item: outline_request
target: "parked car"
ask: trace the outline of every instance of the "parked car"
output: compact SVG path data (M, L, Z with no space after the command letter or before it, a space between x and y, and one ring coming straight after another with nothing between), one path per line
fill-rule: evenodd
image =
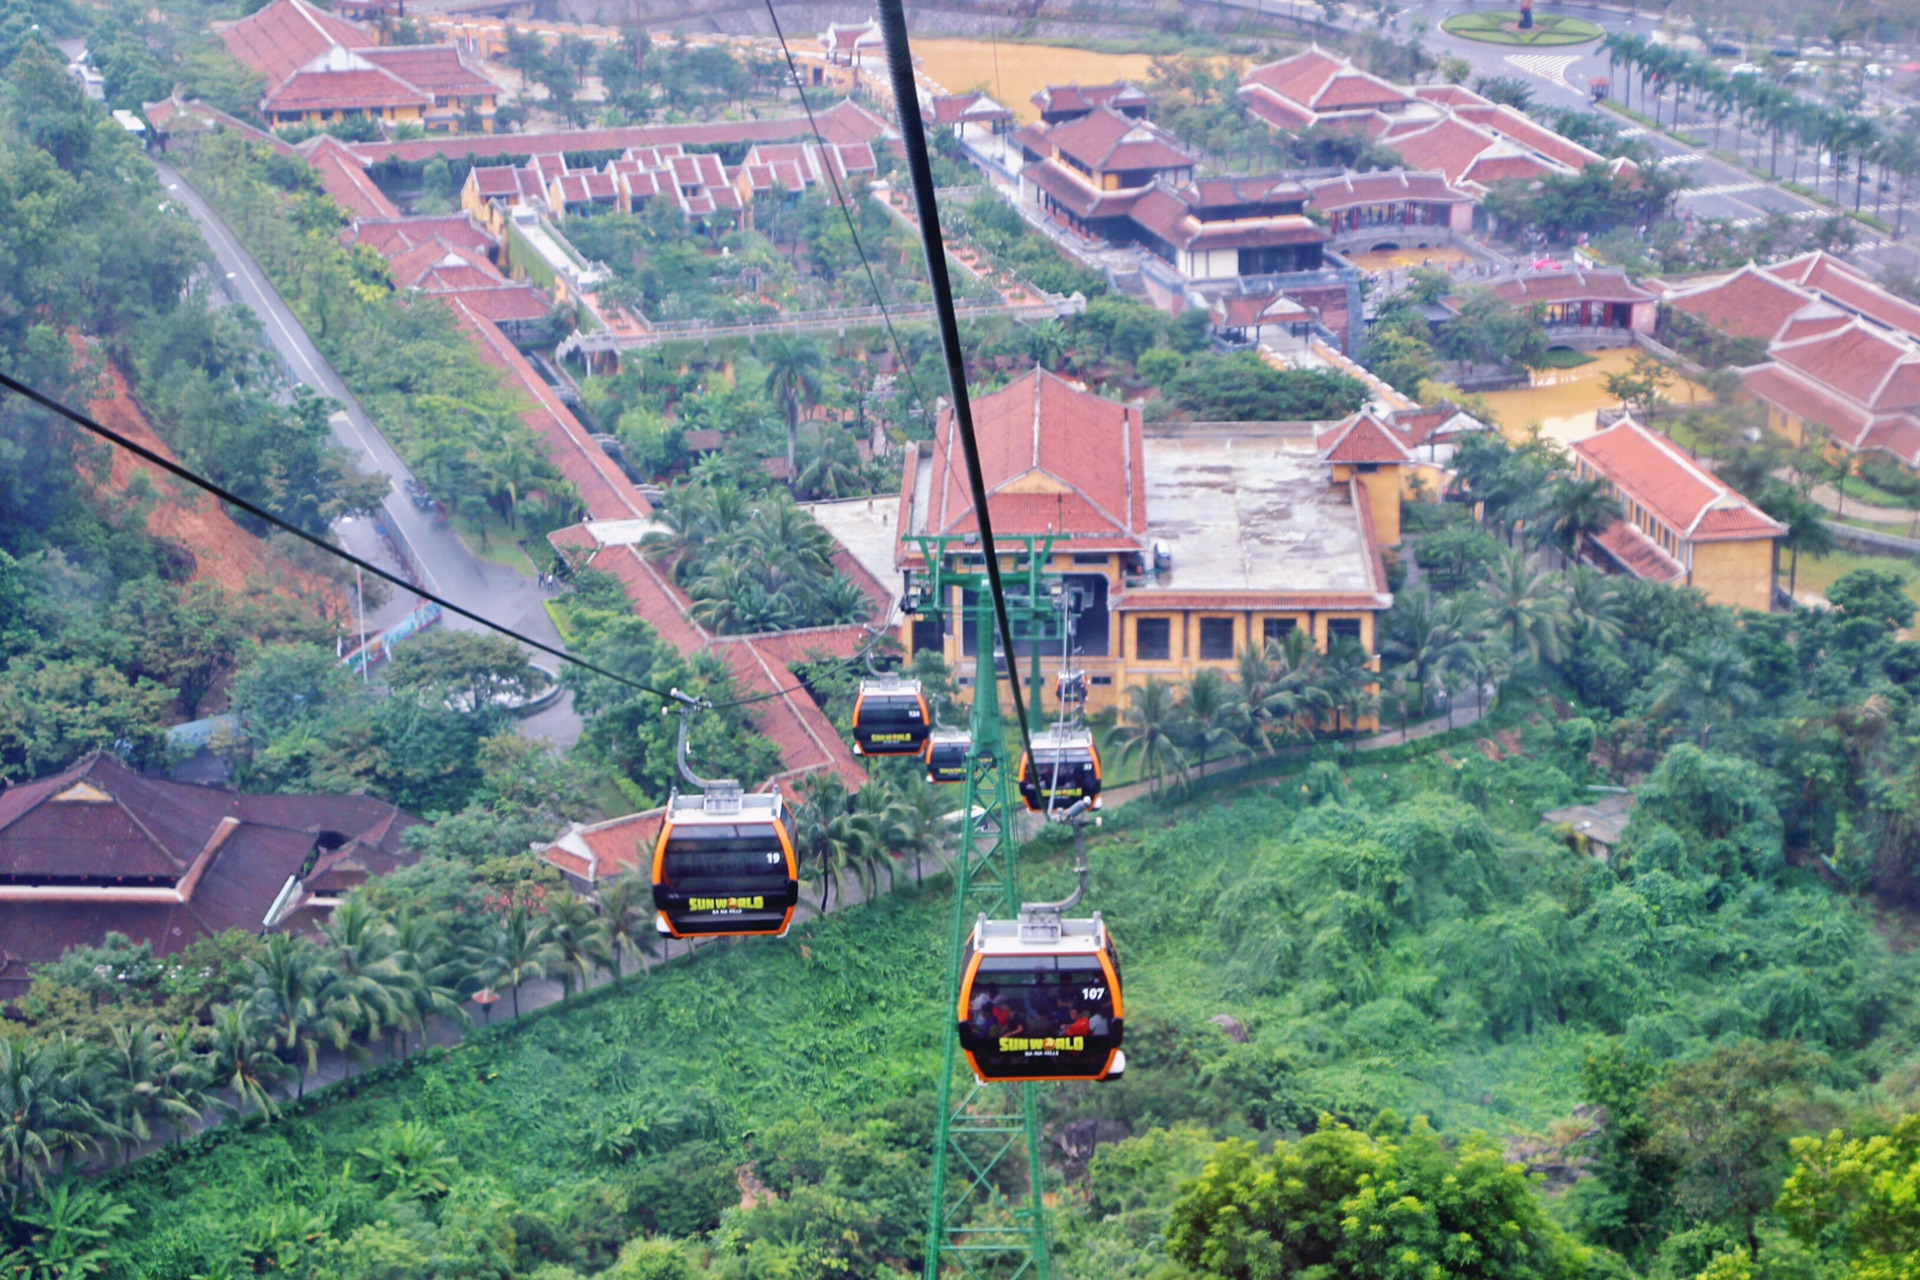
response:
M1740 56L1744 51L1743 47L1732 42L1723 39L1711 41L1708 46L1709 53L1716 56Z
M1730 69L1729 76L1748 76L1760 74L1761 68L1755 64L1743 62Z
M1802 50L1802 57L1809 59L1831 59L1835 56L1832 50L1820 45L1811 45Z
M1879 79L1890 78L1893 74L1892 69L1882 64L1876 63L1869 63L1863 69L1864 75L1870 78Z

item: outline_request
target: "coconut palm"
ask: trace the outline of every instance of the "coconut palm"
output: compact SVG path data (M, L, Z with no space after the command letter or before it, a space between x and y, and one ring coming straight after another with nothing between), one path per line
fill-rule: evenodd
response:
M548 903L545 919L547 934L557 952L557 968L562 982L563 999L570 998L576 975L584 990L594 968L612 968L614 962L607 923L589 904L569 893L563 893Z
M271 1119L276 1113L272 1089L291 1069L274 1053L272 1028L259 1025L246 1008L236 1003L215 1006L211 1013L213 1035L208 1064L211 1083L230 1092L232 1101L221 1100L220 1105L235 1116L250 1106Z
M1540 495L1533 509L1530 526L1544 540L1558 549L1565 564L1577 561L1584 541L1623 517L1621 505L1606 481L1597 477L1585 478L1562 476L1552 481Z
M825 914L834 889L840 889L844 899L844 878L849 871L871 893L869 850L879 843L879 829L870 815L856 810L844 784L836 776L814 774L804 782L794 813L793 834L796 850L803 864L803 874L819 880L822 893L820 911Z
M1334 709L1336 734L1349 727L1357 728L1361 719L1377 710L1379 701L1378 686L1379 676L1372 666L1373 658L1359 641L1347 636L1334 638L1319 668L1319 683Z
M265 1028L273 1046L294 1059L298 1075L297 1097L303 1098L305 1079L316 1067L321 1039L332 1039L337 1025L321 1010L319 996L328 975L325 960L311 940L274 932L268 936L262 955L248 962L253 988L248 1004L248 1016Z
M912 859L916 874L916 886L922 883L924 861L929 855L944 864L948 861L949 826L946 820L949 813L949 802L933 785L914 785L902 789L895 804L888 812L888 824L882 834L887 842L904 857Z
M1186 758L1176 742L1184 728L1177 687L1150 677L1144 684L1128 689L1129 704L1113 737L1118 763L1137 762L1151 794L1158 794L1163 779L1170 777L1183 788L1188 780Z
M122 1151L130 1161L134 1145L152 1138L152 1120L169 1119L178 1125L197 1121L201 1110L188 1102L172 1084L173 1065L165 1036L149 1023L130 1023L111 1026L97 1062L101 1105L123 1136Z
M1188 683L1182 708L1187 742L1198 754L1198 770L1204 776L1209 753L1225 747L1230 755L1244 748L1242 728L1248 719L1247 707L1238 697L1232 682L1218 669L1202 668Z
M363 1058L369 1056L353 1044L356 1036L370 1041L412 1022L419 977L395 955L392 924L356 897L350 897L337 908L323 930L325 971L315 999L337 1049Z
M1566 602L1553 575L1547 572L1534 557L1517 548L1508 548L1498 557L1482 587L1491 624L1504 634L1512 653L1525 652L1532 661L1558 660L1566 621Z
M869 492L858 448L853 437L839 426L823 425L808 435L802 450L801 462L793 482L796 490L807 497L833 499L860 496Z
M430 915L406 910L393 917L392 960L415 978L407 990L411 1002L404 1018L393 1027L401 1055L406 1052L408 1031L417 1028L424 1034L430 1018L447 1016L466 1024L468 1017L462 1008L457 991L468 969L451 947L446 936Z
M560 961L561 951L549 935L546 920L534 914L525 904L515 903L495 918L472 955L473 970L480 981L488 986L507 985L510 990L515 1019L520 1017L519 990L525 982L548 976Z
M34 1044L23 1037L0 1034L0 1203L17 1204L24 1194L45 1195L47 1167L74 1154L97 1150L103 1136L115 1131L89 1095L91 1083L82 1052L63 1034Z
M638 956L651 957L658 953L657 932L654 926L655 917L648 880L636 870L628 870L600 887L597 894L597 908L606 927L616 981L624 979L626 955L630 952Z
M1668 656L1655 670L1651 684L1653 695L1651 709L1655 715L1671 715L1698 729L1698 744L1705 750L1714 727L1732 721L1758 703L1758 694L1751 683L1752 667L1734 642L1722 636L1700 638L1683 650Z
M798 425L805 410L818 402L824 381L824 361L818 346L809 338L777 334L766 340L763 357L767 367L763 390L782 407L787 426L786 457L790 484L795 475Z
M1621 636L1624 609L1619 588L1610 577L1588 566L1577 564L1565 578L1566 601L1570 631L1574 637L1591 637L1608 645L1617 642Z
M1383 619L1383 656L1390 662L1409 669L1418 692L1418 713L1424 715L1428 705L1428 691L1443 667L1470 643L1470 635L1460 627L1461 613L1452 603L1464 597L1438 600L1423 586L1396 594L1393 606Z

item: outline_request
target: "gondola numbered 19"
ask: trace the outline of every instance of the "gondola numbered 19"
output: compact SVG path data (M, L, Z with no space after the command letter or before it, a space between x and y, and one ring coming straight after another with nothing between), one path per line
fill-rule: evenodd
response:
M692 773L686 762L689 710L702 704L674 690L676 700L682 701L678 753L679 770L699 790L692 794L675 793L668 802L652 859L651 882L659 932L677 938L725 936L781 936L786 932L798 901L797 859L780 792L745 794L734 780L702 780Z

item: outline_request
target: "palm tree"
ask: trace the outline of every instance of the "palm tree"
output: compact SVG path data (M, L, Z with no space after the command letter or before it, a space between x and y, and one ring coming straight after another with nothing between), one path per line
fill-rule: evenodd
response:
M1144 684L1128 689L1129 704L1112 739L1117 748L1118 763L1136 761L1152 795L1158 793L1162 779L1170 774L1182 788L1188 781L1186 759L1176 742L1184 727L1176 687L1150 677Z
M254 988L248 1006L249 1016L264 1026L277 1050L294 1057L298 1074L297 1097L303 1099L306 1076L317 1067L318 1048L322 1036L330 1036L336 1025L323 1015L318 999L327 975L325 962L311 940L278 933L268 935L262 956L248 962Z
M558 968L563 987L563 999L570 998L574 978L577 973L583 989L588 985L593 968L611 968L614 963L607 924L588 903L569 893L564 893L548 903L545 920L547 934L558 953Z
M1533 512L1534 529L1561 552L1564 564L1578 561L1584 539L1597 534L1622 517L1622 508L1607 482L1599 477L1584 478L1563 476L1554 480L1541 494Z
M495 918L473 955L475 973L486 986L509 985L515 1018L520 1016L518 989L527 981L548 976L560 959L560 950L549 936L546 920L533 914L525 904L515 903Z
M1591 637L1605 644L1617 643L1622 633L1623 609L1619 589L1610 577L1586 565L1576 565L1565 579L1568 619L1571 633L1577 637Z
M111 1132L110 1124L87 1093L91 1082L78 1049L63 1034L36 1044L14 1035L0 1034L0 1202L16 1205L25 1193L46 1194L45 1167L68 1155L98 1149L103 1133Z
M805 461L794 477L794 487L804 495L834 499L860 496L868 491L857 446L849 433L837 426L824 424L810 435L806 443Z
M1056 368L1072 342L1064 325L1056 320L1047 320L1026 328L1025 341L1027 353L1040 368L1051 370Z
M1680 652L1669 655L1655 670L1651 686L1654 695L1650 710L1657 715L1675 715L1698 728L1700 748L1708 747L1711 732L1718 724L1734 720L1758 703L1758 694L1751 683L1752 667L1735 643L1721 636L1701 637Z
M222 1004L212 1010L213 1045L209 1058L211 1082L233 1094L233 1101L220 1104L235 1116L250 1105L270 1119L277 1114L271 1089L289 1069L273 1050L273 1031L260 1027L240 1004Z
M1332 705L1335 715L1334 729L1337 734L1350 726L1357 729L1362 718L1376 710L1378 705L1378 673L1372 669L1372 657L1358 640L1345 636L1334 638L1320 666L1320 683Z
M635 869L620 874L599 888L597 896L597 908L606 928L608 942L611 948L616 981L623 980L627 953L650 958L658 953L657 932L654 926L655 915L648 880Z
M1428 705L1427 691L1442 667L1470 641L1458 624L1459 613L1448 601L1437 601L1424 585L1395 595L1393 606L1384 618L1383 656L1390 662L1410 668L1418 691L1418 712L1424 716Z
M425 1035L430 1017L451 1017L465 1024L468 1020L458 996L458 989L468 970L453 951L446 937L432 917L422 912L404 911L393 919L392 960L414 978L407 991L411 998L411 1007L403 1011L407 1015L394 1028L401 1055L407 1051L407 1031L417 1028Z
M111 1026L99 1060L102 1103L123 1137L123 1154L130 1161L134 1145L152 1138L151 1119L168 1116L180 1124L196 1121L201 1111L188 1103L171 1084L174 1065L169 1056L165 1036L149 1023L130 1023Z
M824 375L824 361L818 346L810 338L778 335L767 339L764 357L767 367L764 383L764 391L782 407L787 423L787 444L786 457L790 484L796 473L796 451L798 424L804 410L817 402L821 393Z
M1517 548L1507 548L1496 561L1482 587L1491 623L1505 634L1511 653L1525 652L1532 661L1556 661L1560 655L1566 617L1566 603L1553 576L1541 567L1536 558Z
M395 955L392 924L356 897L350 897L336 909L324 930L326 967L315 1001L339 1051L353 1050L355 1056L370 1057L352 1043L360 1035L370 1043L385 1032L411 1024L415 1005L414 989L421 979Z
M948 825L948 803L937 787L923 784L904 788L889 813L888 823L883 834L888 843L904 857L912 859L916 873L916 887L922 883L924 860L930 855L943 864L947 863Z
M1183 706L1187 741L1198 751L1198 771L1204 777L1209 752L1218 747L1227 747L1230 755L1245 746L1240 730L1248 718L1247 707L1237 696L1233 684L1217 669L1203 668L1189 681Z
M815 774L802 784L802 793L794 811L793 837L803 868L811 868L822 887L820 911L825 914L833 889L840 888L844 899L844 877L850 870L867 891L871 893L869 851L879 843L879 830L871 815L856 811L843 783L836 776Z

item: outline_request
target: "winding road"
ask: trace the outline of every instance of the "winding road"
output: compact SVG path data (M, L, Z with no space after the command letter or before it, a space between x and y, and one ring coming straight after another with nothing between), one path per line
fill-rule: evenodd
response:
M412 472L367 415L263 271L205 199L164 159L149 157L170 199L177 201L193 219L213 253L228 296L257 315L266 336L295 380L343 407L331 420L336 442L355 456L362 469L389 477L389 494L379 518L393 542L410 554L419 581L430 590L488 620L555 647L564 647L545 607L543 593L534 578L475 556L454 532L417 509L403 497ZM568 694L548 708L520 722L521 733L566 747L578 739L581 727ZM389 569L399 570L387 538L379 538L366 520L345 519L335 529L349 550ZM414 603L396 591L396 599L367 621L372 629L407 611ZM458 630L482 630L478 624L450 615L443 624Z

